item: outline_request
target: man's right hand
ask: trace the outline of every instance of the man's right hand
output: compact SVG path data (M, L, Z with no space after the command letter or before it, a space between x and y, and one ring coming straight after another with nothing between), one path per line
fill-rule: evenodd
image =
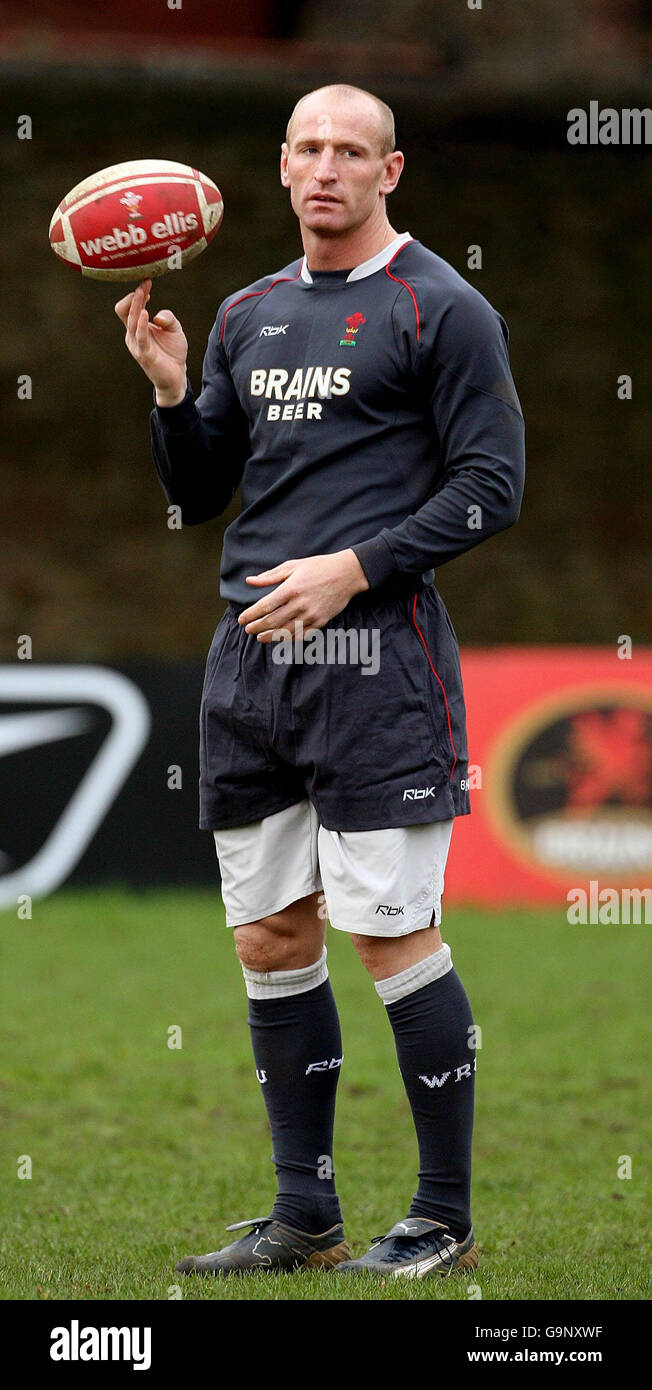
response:
M131 293L127 295L115 305L115 312L126 328L125 341L128 349L155 387L157 405L164 407L174 406L183 400L187 387L186 365L188 344L180 323L170 310L160 310L150 322L146 306L150 297L152 282L147 278Z

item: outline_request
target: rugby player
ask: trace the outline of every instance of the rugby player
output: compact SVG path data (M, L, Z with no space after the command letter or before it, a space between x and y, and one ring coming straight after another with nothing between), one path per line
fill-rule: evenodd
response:
M473 1269L478 1259L470 1208L471 1150L476 1059L472 1011L440 930L444 874L454 818L469 812L465 715L457 640L434 581L435 569L515 522L519 514L524 474L523 419L509 368L507 325L481 294L433 252L389 223L386 204L404 169L390 109L373 94L338 84L305 95L292 112L281 154L281 179L298 219L304 254L225 299L206 345L201 393L195 398L186 376L187 343L180 323L169 309L148 318L149 280L116 304L129 350L155 387L151 432L155 465L168 502L179 506L184 524L194 525L222 513L240 487L242 510L224 533L220 591L228 603L208 654L200 717L200 824L214 833L226 913L243 970L256 1072L267 1109L279 1190L269 1215L228 1227L247 1231L220 1250L180 1261L182 1273L221 1274L320 1267L410 1277ZM335 1182L332 1122L344 1050L326 962L324 900L332 928L348 933L386 1009L416 1130L420 1162L418 1186L408 1209L359 1259L350 1259ZM332 634L331 660L309 659L310 632ZM375 639L380 661L366 670L359 653ZM278 661L282 641L295 659Z

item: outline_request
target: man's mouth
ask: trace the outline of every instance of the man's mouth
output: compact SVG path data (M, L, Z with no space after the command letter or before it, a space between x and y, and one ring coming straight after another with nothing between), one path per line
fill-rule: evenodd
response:
M342 200L340 200L330 195L324 194L314 194L310 196L309 201L315 201L320 203L336 205Z

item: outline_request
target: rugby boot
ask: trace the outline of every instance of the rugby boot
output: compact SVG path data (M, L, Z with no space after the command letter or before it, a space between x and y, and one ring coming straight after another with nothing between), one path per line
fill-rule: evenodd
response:
M386 1235L374 1239L369 1250L359 1258L338 1262L336 1273L366 1273L399 1278L422 1278L434 1274L449 1276L455 1272L472 1272L478 1265L478 1251L471 1228L464 1240L456 1241L443 1224L420 1217L409 1217L394 1225Z
M350 1258L350 1250L345 1240L343 1224L339 1223L322 1233L315 1235L296 1230L272 1217L234 1223L225 1229L232 1231L249 1227L247 1234L221 1250L200 1256L188 1256L176 1264L176 1271L185 1274L212 1275L244 1274L259 1270L274 1273L317 1268L330 1269Z

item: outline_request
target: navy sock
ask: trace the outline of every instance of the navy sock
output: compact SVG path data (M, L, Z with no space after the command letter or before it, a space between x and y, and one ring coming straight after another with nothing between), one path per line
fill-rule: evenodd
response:
M342 1059L342 1042L337 1010L329 978L315 987L303 992L275 998L249 998L249 1022L258 1077L266 1105L273 1143L273 1155L278 1181L278 1194L271 1214L295 1228L317 1235L341 1220L341 1211L335 1187L333 1160L333 1132L336 1091Z
M446 1224L455 1239L465 1238L471 1225L470 1192L474 1092L475 1052L469 1045L473 1020L468 999L456 971L452 968L438 978L386 1005L395 1038L399 1066L412 1111L418 1139L420 1165L418 1190L411 1203L408 1215L425 1217Z

